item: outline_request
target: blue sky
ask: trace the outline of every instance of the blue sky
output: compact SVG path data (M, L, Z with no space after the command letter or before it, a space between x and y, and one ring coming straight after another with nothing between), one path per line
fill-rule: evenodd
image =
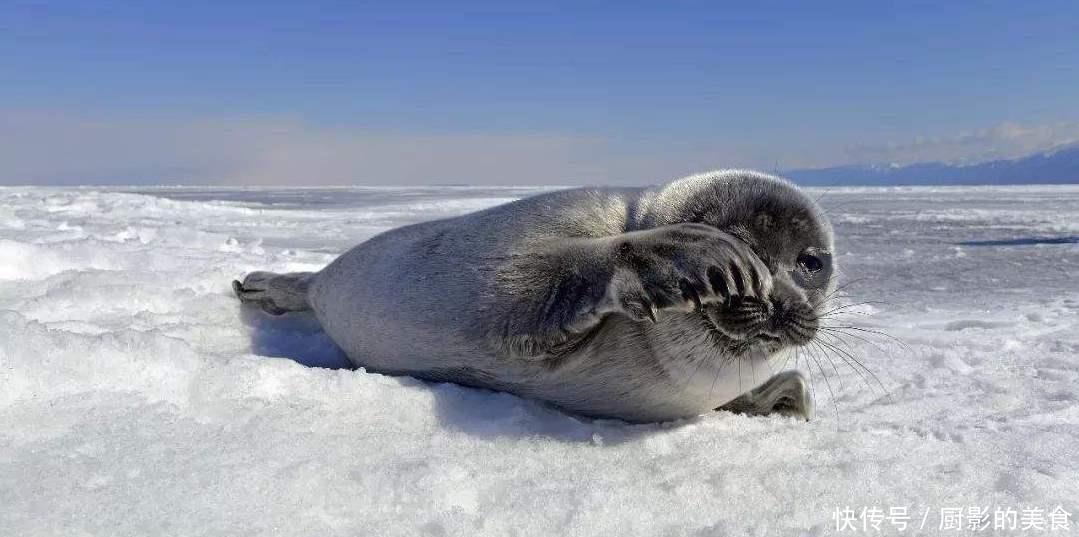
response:
M532 3L513 8L509 3L403 2L16 2L0 7L0 144L0 182L152 182L316 184L651 182L706 168L738 166L778 169L872 162L973 161L1015 156L1079 139L1079 4L1072 2L969 2L897 3L870 2Z

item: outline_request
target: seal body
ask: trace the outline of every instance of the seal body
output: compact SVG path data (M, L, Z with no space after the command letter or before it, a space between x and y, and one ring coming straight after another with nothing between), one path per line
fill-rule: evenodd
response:
M652 188L583 188L543 194L462 216L421 223L388 231L354 247L319 272L285 275L254 273L234 285L240 298L273 313L311 309L325 330L356 365L372 371L499 390L545 401L576 413L639 422L668 420L699 415L727 404L768 380L788 351L814 338L821 306L833 286L831 228L815 204L788 181L749 171L722 171L690 177Z

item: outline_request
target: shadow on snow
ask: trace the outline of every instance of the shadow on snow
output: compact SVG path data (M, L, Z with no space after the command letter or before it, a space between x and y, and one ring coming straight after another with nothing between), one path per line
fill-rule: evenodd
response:
M515 438L543 437L564 442L615 445L696 420L684 420L670 424L631 424L617 420L600 420L570 415L546 403L521 398L512 394L442 382L432 382L409 377L399 377L403 385L412 385L431 390L435 396L438 415L443 427L483 438ZM252 307L241 306L241 319L251 330L251 352L261 356L290 359L305 366L334 369L353 369L352 365L345 354L325 333L314 316L309 313L289 313L279 316L272 316Z

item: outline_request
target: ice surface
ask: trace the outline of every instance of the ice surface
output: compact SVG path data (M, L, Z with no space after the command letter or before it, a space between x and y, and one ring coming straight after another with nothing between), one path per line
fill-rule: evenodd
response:
M697 535L834 534L836 507L909 506L917 527L923 509L933 509L927 527L905 533L938 534L938 508L975 506L1056 507L1079 513L1079 243L1031 241L1079 236L1079 188L1075 187L925 188L813 190L835 222L839 263L850 302L868 301L833 322L866 330L884 330L904 343L861 330L836 343L878 376L887 394L865 373L846 366L839 354L803 356L799 365L813 373L819 416L809 424L779 417L754 418L718 413L679 423L647 426L579 419L513 396L342 369L343 357L305 314L274 318L241 309L228 287L230 280L252 270L317 270L344 249L392 226L479 209L531 193L532 189L405 189L245 190L155 189L133 190L0 188L0 535Z

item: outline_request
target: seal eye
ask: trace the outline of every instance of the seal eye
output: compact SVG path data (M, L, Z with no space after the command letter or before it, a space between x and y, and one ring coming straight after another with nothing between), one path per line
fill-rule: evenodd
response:
M801 267L810 273L816 273L823 269L823 262L819 257L809 254L801 254L797 259L797 261Z

